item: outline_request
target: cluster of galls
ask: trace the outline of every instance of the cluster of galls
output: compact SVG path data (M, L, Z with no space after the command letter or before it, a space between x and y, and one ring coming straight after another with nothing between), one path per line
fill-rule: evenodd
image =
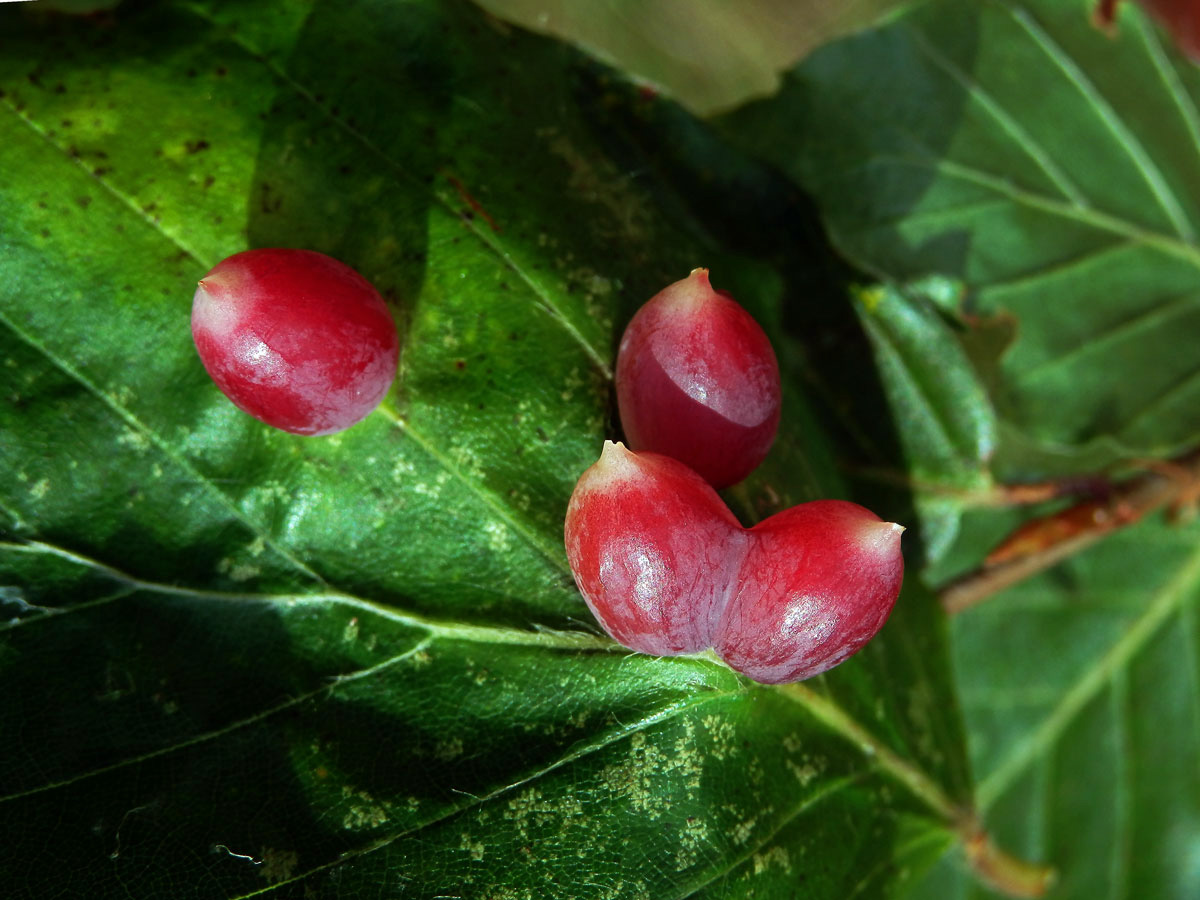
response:
M811 677L837 665L861 648L885 624L900 590L903 574L899 525L885 522L863 507L842 500L822 500L791 507L746 530L713 489L740 481L764 459L774 439L780 415L780 379L775 355L763 330L732 298L710 288L707 270L700 269L656 295L632 319L621 342L616 372L619 415L631 449L606 441L601 459L583 473L571 498L565 524L566 551L576 582L595 616L613 639L632 649L656 655L689 654L712 648L732 668L762 683L783 683Z
M706 269L698 269L653 297L631 320L620 345L615 373L619 412L630 449L607 441L601 459L583 474L570 500L565 529L567 553L577 584L597 619L615 640L635 650L663 656L713 650L731 667L760 682L779 683L811 677L841 662L873 637L888 617L902 584L901 526L884 522L863 507L836 499L791 507L746 530L714 491L740 481L762 462L774 441L780 415L780 377L771 343L753 318L728 295L712 290ZM399 344L393 319L378 292L358 272L322 254L304 250L264 249L239 253L219 263L200 283L193 302L192 331L202 362L221 390L242 410L277 428L303 435L330 434L363 419L385 396L395 376Z

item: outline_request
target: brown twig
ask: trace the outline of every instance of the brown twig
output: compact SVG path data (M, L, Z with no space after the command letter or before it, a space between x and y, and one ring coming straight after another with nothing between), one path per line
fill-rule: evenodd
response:
M1182 507L1193 504L1200 495L1200 451L1194 451L1175 460L1142 463L1143 473L1111 486L1103 498L1086 500L1058 512L1031 520L1016 530L988 555L982 566L946 586L940 593L943 606L948 614L955 614L979 603L988 597L1050 567L1099 541L1104 537L1166 506Z

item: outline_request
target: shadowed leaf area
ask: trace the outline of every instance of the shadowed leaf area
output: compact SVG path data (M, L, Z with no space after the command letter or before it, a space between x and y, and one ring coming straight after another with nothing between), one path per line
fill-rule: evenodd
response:
M875 897L896 895L948 848L973 796L941 615L915 576L881 637L850 662L795 693L761 688L704 659L660 660L628 653L598 634L567 570L560 531L570 488L612 430L610 376L615 337L638 303L701 264L772 333L787 373L782 434L770 460L729 498L747 520L814 496L846 496L829 431L802 391L805 353L792 322L803 304L787 292L796 272L748 254L714 225L746 213L721 192L683 198L678 180L657 177L656 133L622 112L638 95L574 51L452 2L248 2L124 4L99 16L64 18L12 3L0 15L0 515L0 884L15 898L492 898ZM192 349L187 317L196 281L222 257L252 246L302 246L341 258L380 288L403 331L400 377L380 409L344 434L313 440L273 431L235 410L210 383ZM694 124L693 173L715 158L760 171ZM987 417L964 416L958 435L976 447ZM814 265L839 269L822 244L813 246ZM762 209L777 206L765 175Z

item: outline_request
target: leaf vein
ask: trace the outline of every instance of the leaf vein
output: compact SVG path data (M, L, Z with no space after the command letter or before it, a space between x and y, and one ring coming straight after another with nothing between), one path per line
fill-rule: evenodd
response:
M1155 27L1147 21L1144 16L1137 16L1138 30L1163 81L1166 85L1192 139L1195 148L1200 155L1200 113L1195 102L1185 89L1176 69L1171 63L1166 54Z
M1072 204L1082 207L1089 205L1082 191L1031 134L1022 127L976 79L970 77L933 46L921 31L912 29L918 48L936 65L952 78L977 101L1011 139L1045 174Z
M995 803L1029 766L1044 755L1061 737L1073 720L1094 697L1110 683L1114 672L1125 668L1157 632L1169 617L1194 598L1195 590L1200 580L1200 550L1196 550L1170 581L1158 591L1144 611L1125 631L1117 641L1062 694L1060 702L1024 740L1016 742L1007 757L978 785L977 798L980 808L985 810Z
M1055 41L1026 9L1017 6L1007 7L1011 16L1026 32L1034 42L1060 70L1089 103L1118 144L1129 157L1148 186L1160 207L1168 217L1180 238L1189 243L1195 239L1195 233L1166 182L1165 178L1140 142L1082 69L1059 44Z
M1103 331L1081 337L1064 353L1023 369L1020 375L1021 382L1035 381L1064 365L1074 362L1095 352L1111 352L1111 346L1137 337L1140 332L1157 326L1183 313L1196 311L1198 307L1198 294L1187 294L1165 299L1156 304L1139 311L1131 317L1116 323Z
M0 322L30 347L45 356L49 361L82 386L118 417L145 437L167 460L187 474L194 482L201 485L224 506L231 516L293 566L296 570L319 584L326 584L323 578L285 548L278 544L272 536L242 513L229 497L198 471L182 456L154 431L145 424L130 410L109 396L80 371L22 329L0 310Z
M468 231L504 265L526 284L532 293L537 305L553 319L576 341L592 363L609 381L612 377L612 371L604 355L590 343L553 300L549 292L504 250L495 236L486 234L477 219L463 219L444 196L436 191L430 192L443 209L460 221ZM314 92L296 80L237 32L230 32L227 38L260 64L333 123L361 144L408 183L420 183L408 169L397 162L365 134L334 113L317 100ZM223 25L201 6L195 3L184 3L185 8L215 28L223 29Z

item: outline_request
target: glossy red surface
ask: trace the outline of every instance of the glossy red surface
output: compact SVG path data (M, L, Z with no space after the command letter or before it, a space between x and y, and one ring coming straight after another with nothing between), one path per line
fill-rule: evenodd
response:
M351 268L314 250L260 249L238 253L222 261L201 280L193 300L192 334L202 363L219 388L238 408L277 428L303 435L321 435L343 430L364 418L383 399L395 376L399 350L395 326L387 306L370 283Z
M694 472L672 458L650 453L633 454L622 445L606 442L601 459L582 475L569 502L565 526L566 553L578 585L594 615L613 639L635 650L656 655L673 655L707 649L729 578L714 575L740 560L746 534L715 491Z
M621 444L606 442L602 457L581 478L570 500L565 529L567 555L578 586L602 626L619 643L642 652L667 656L713 648L733 669L764 683L797 681L823 672L851 656L877 633L889 616L902 585L901 526L884 522L860 505L838 500L815 501L788 509L745 530L707 483L691 470L667 456L627 451Z
M765 333L749 314L730 297L711 288L706 269L696 269L688 277L665 288L643 306L627 326L619 348L615 380L621 422L631 449L662 453L684 462L718 489L741 481L764 459L775 438L780 414L780 376L775 354Z
M822 500L799 505L772 516L751 529L749 549L737 575L737 582L715 631L713 644L719 656L735 669L762 683L781 683L806 679L829 669L851 656L876 634L890 615L903 579L903 560L900 550L900 526L885 522L860 505L838 500Z

